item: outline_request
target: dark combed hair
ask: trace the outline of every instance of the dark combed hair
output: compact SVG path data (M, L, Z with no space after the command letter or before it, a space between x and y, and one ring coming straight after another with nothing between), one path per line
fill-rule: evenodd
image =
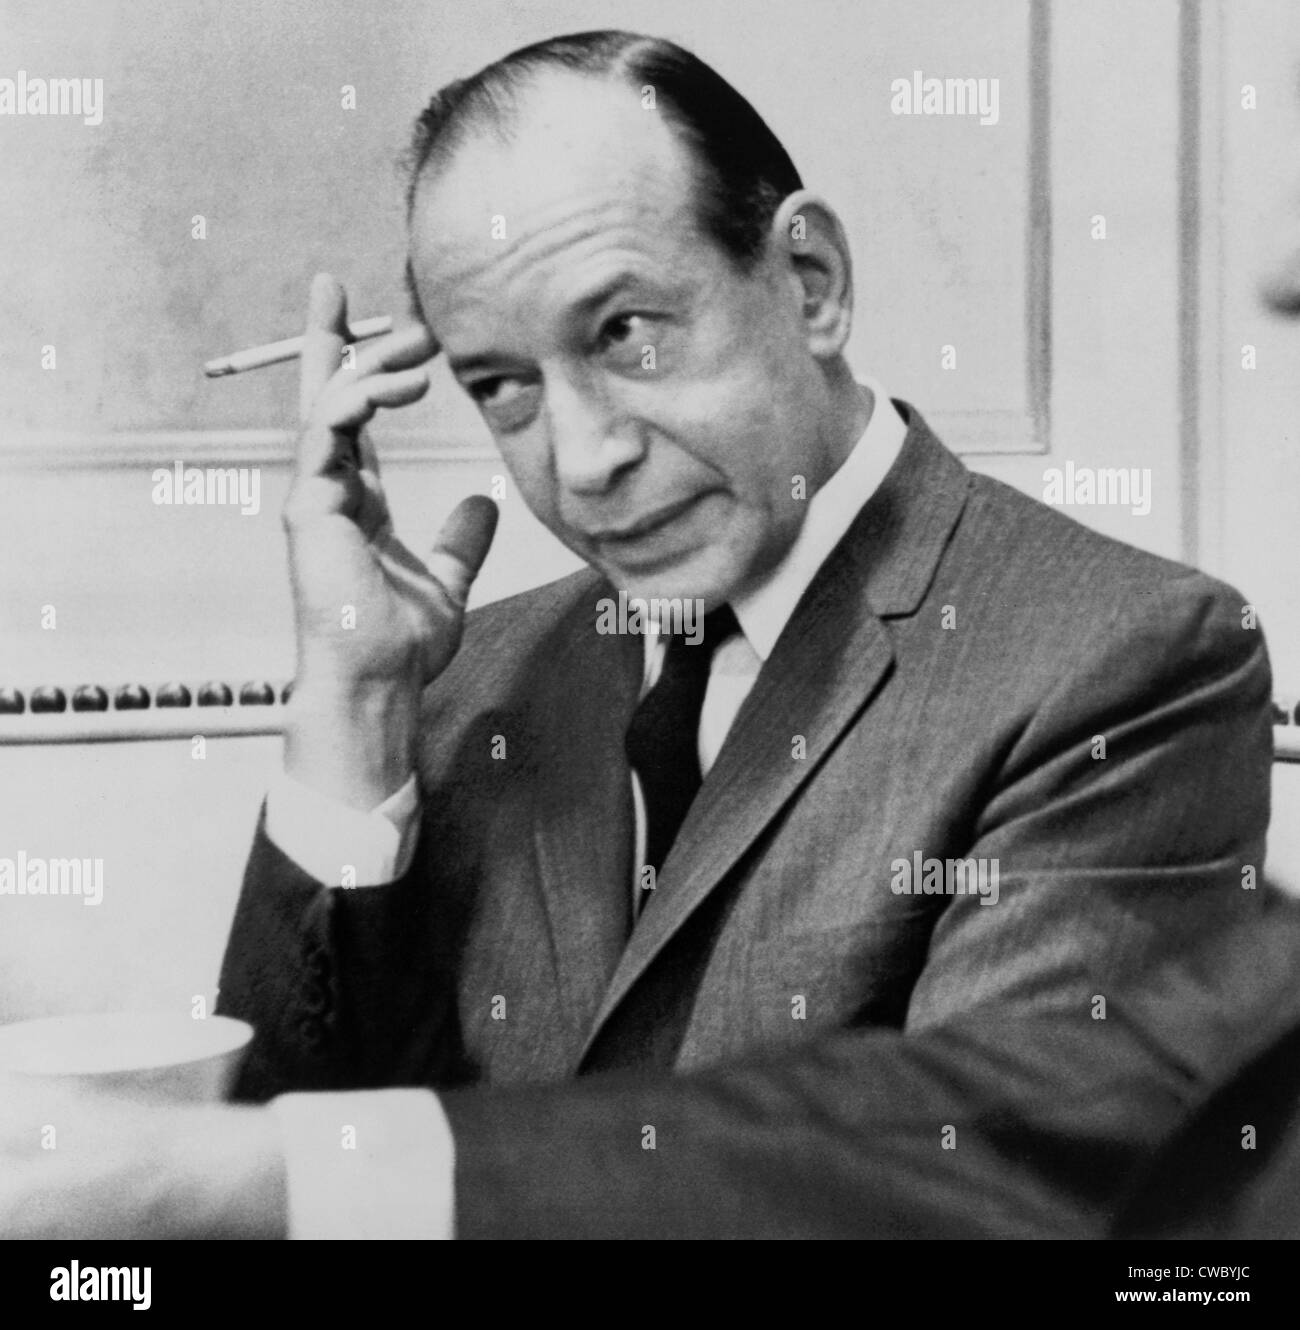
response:
M469 135L487 131L507 142L522 95L539 74L552 69L623 81L638 93L647 86L653 89L654 103L691 154L696 170L697 221L741 269L750 267L763 251L769 226L782 200L801 187L800 176L783 146L749 102L705 62L668 40L606 29L557 37L516 50L469 77L451 82L435 93L417 120L406 160L408 220L423 171L446 164Z

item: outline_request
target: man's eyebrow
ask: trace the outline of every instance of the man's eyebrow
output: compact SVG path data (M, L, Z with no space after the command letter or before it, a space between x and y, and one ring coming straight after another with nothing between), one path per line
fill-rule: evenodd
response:
M566 311L568 317L585 317L615 296L629 288L639 288L653 292L659 298L666 298L674 293L674 288L632 269L623 269L613 274L593 289L571 302Z
M480 369L499 369L503 358L492 354L488 353L461 357L448 357L449 367L454 375L458 375Z
M625 290L638 287L659 293L659 298L668 298L674 290L629 268L612 274L593 288L567 304L561 317L568 323L578 323L587 318L598 308ZM462 357L448 357L448 363L453 373L463 373L484 368L498 368L505 357L485 353ZM408 259L407 267L408 285L413 294L413 276Z

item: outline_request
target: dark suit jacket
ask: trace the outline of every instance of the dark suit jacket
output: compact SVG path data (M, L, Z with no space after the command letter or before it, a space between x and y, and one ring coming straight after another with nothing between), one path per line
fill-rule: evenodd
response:
M1119 1213L1111 1236L1129 1239L1300 1239L1300 1025L1294 1025L1215 1091L1161 1149L1154 1161L1139 1173Z
M369 890L325 890L257 833L222 972L220 1008L257 1026L240 1092L259 1099L286 1089L421 1084L441 1089L457 1141L457 1232L530 1235L1073 1233L1100 1230L1128 1173L1261 1021L1296 968L1294 920L1263 886L1243 890L1243 865L1262 868L1269 803L1270 672L1261 633L1241 627L1241 597L1206 576L1107 539L992 479L973 476L902 402L910 427L900 456L801 600L728 735L633 931L629 911L633 824L622 738L641 682L641 639L597 634L597 601L615 593L591 570L470 614L460 655L428 692L417 860L401 881ZM891 863L916 855L998 860L1000 896L895 893Z

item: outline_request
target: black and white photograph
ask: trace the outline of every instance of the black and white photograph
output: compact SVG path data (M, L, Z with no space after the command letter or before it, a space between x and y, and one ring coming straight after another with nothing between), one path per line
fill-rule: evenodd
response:
M910 1281L973 1239L1029 1305L1024 1240L1052 1240L1079 1273L1057 1296L1085 1304L1263 1302L1273 1240L1300 1238L1300 7L1271 0L0 0L0 1240L34 1306L93 1300L175 1313L209 1296L178 1239L296 1240L288 1269L329 1271L328 1239L882 1239Z

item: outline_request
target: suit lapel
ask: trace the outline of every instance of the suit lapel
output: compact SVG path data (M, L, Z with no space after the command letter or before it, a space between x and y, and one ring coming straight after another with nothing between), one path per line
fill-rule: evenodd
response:
M910 423L907 438L893 467L806 591L744 703L659 875L658 885L615 969L583 1051L591 1048L608 1018L653 960L815 770L838 737L868 703L891 669L893 654L884 618L916 612L965 502L970 473L936 439L913 408L898 404ZM802 733L807 744L802 761L792 756L793 735Z
M534 702L542 739L534 802L533 833L540 870L539 883L547 914L566 1025L578 1045L588 1029L624 947L631 924L633 813L623 738L638 696L643 670L641 638L595 632L597 601L609 589L593 578L591 595L584 593L543 645L545 668L538 670L539 692Z

